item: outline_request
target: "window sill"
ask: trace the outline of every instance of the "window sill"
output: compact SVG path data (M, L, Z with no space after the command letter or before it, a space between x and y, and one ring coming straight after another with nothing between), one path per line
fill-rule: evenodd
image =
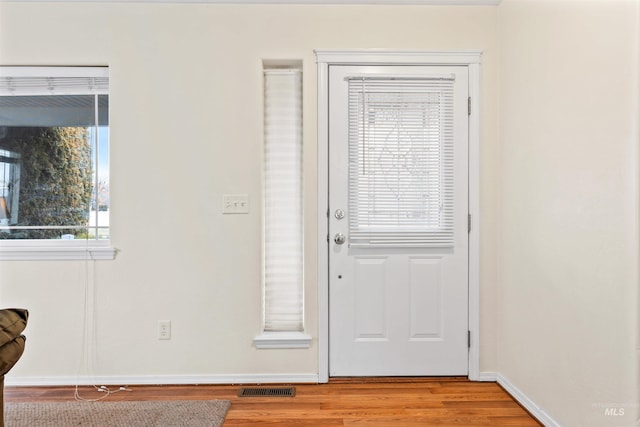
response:
M8 261L12 260L19 261L53 260L114 260L118 250L110 246L110 241L72 241L50 240L32 240L30 241L0 241L0 261Z
M262 334L254 338L254 343L257 349L280 349L303 348L309 348L311 344L311 337L301 332L263 332Z

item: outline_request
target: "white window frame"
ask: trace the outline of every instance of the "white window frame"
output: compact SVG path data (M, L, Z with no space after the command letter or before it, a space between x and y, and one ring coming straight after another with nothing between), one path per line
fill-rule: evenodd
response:
M312 339L304 333L304 271L303 240L304 230L302 181L303 177L302 124L302 73L301 68L282 63L273 68L264 63L265 147L264 170L264 192L263 293L263 332L252 340L257 349L309 348ZM295 260L291 258L298 250L291 250L299 245L299 251ZM283 180L295 186L279 186Z
M468 376L470 380L482 380L479 363L480 343L479 289L480 265L479 259L480 249L480 106L480 77L481 51L402 51L383 49L340 50L316 49L318 85L318 194L317 233L318 252L318 381L325 384L329 379L329 283L328 270L329 266L328 247L328 171L329 89L329 67L334 65L418 65L467 66L469 71L469 94L470 98L469 131L469 209L470 221L469 244L469 321L470 340Z
M114 260L117 250L111 246L111 240L85 239L81 240L33 239L23 240L0 240L0 261L62 260ZM108 67L53 67L28 66L20 67L0 66L0 76L5 77L109 77Z

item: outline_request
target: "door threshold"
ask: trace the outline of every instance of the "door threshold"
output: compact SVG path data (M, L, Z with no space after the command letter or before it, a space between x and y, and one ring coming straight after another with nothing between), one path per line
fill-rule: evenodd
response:
M468 376L418 376L414 377L408 376L397 377L383 376L374 376L370 377L329 377L329 383L334 384L351 384L374 383L405 383L428 382L452 382L469 381Z

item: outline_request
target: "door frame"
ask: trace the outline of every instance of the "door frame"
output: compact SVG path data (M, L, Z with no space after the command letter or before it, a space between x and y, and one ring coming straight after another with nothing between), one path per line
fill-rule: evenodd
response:
M318 86L317 115L318 123L317 134L318 214L317 218L318 228L317 292L318 304L318 382L327 383L329 379L329 231L328 227L329 205L329 162L328 158L329 146L329 67L337 65L414 65L467 66L469 73L470 114L469 119L469 213L471 217L469 241L468 317L470 337L468 376L470 380L480 381L479 361L480 339L480 285L479 281L480 273L480 202L479 197L480 185L480 69L482 52L478 50L452 51L403 51L383 49L330 50L318 48L315 52L317 60L317 78Z

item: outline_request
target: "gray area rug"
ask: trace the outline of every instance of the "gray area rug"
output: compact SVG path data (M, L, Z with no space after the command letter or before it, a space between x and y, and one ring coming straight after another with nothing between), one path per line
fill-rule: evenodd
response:
M81 426L110 427L217 427L222 426L225 417L230 405L230 401L220 400L184 401L158 401L84 402L80 401L62 402L5 403L5 427L38 427L42 426L53 427Z

